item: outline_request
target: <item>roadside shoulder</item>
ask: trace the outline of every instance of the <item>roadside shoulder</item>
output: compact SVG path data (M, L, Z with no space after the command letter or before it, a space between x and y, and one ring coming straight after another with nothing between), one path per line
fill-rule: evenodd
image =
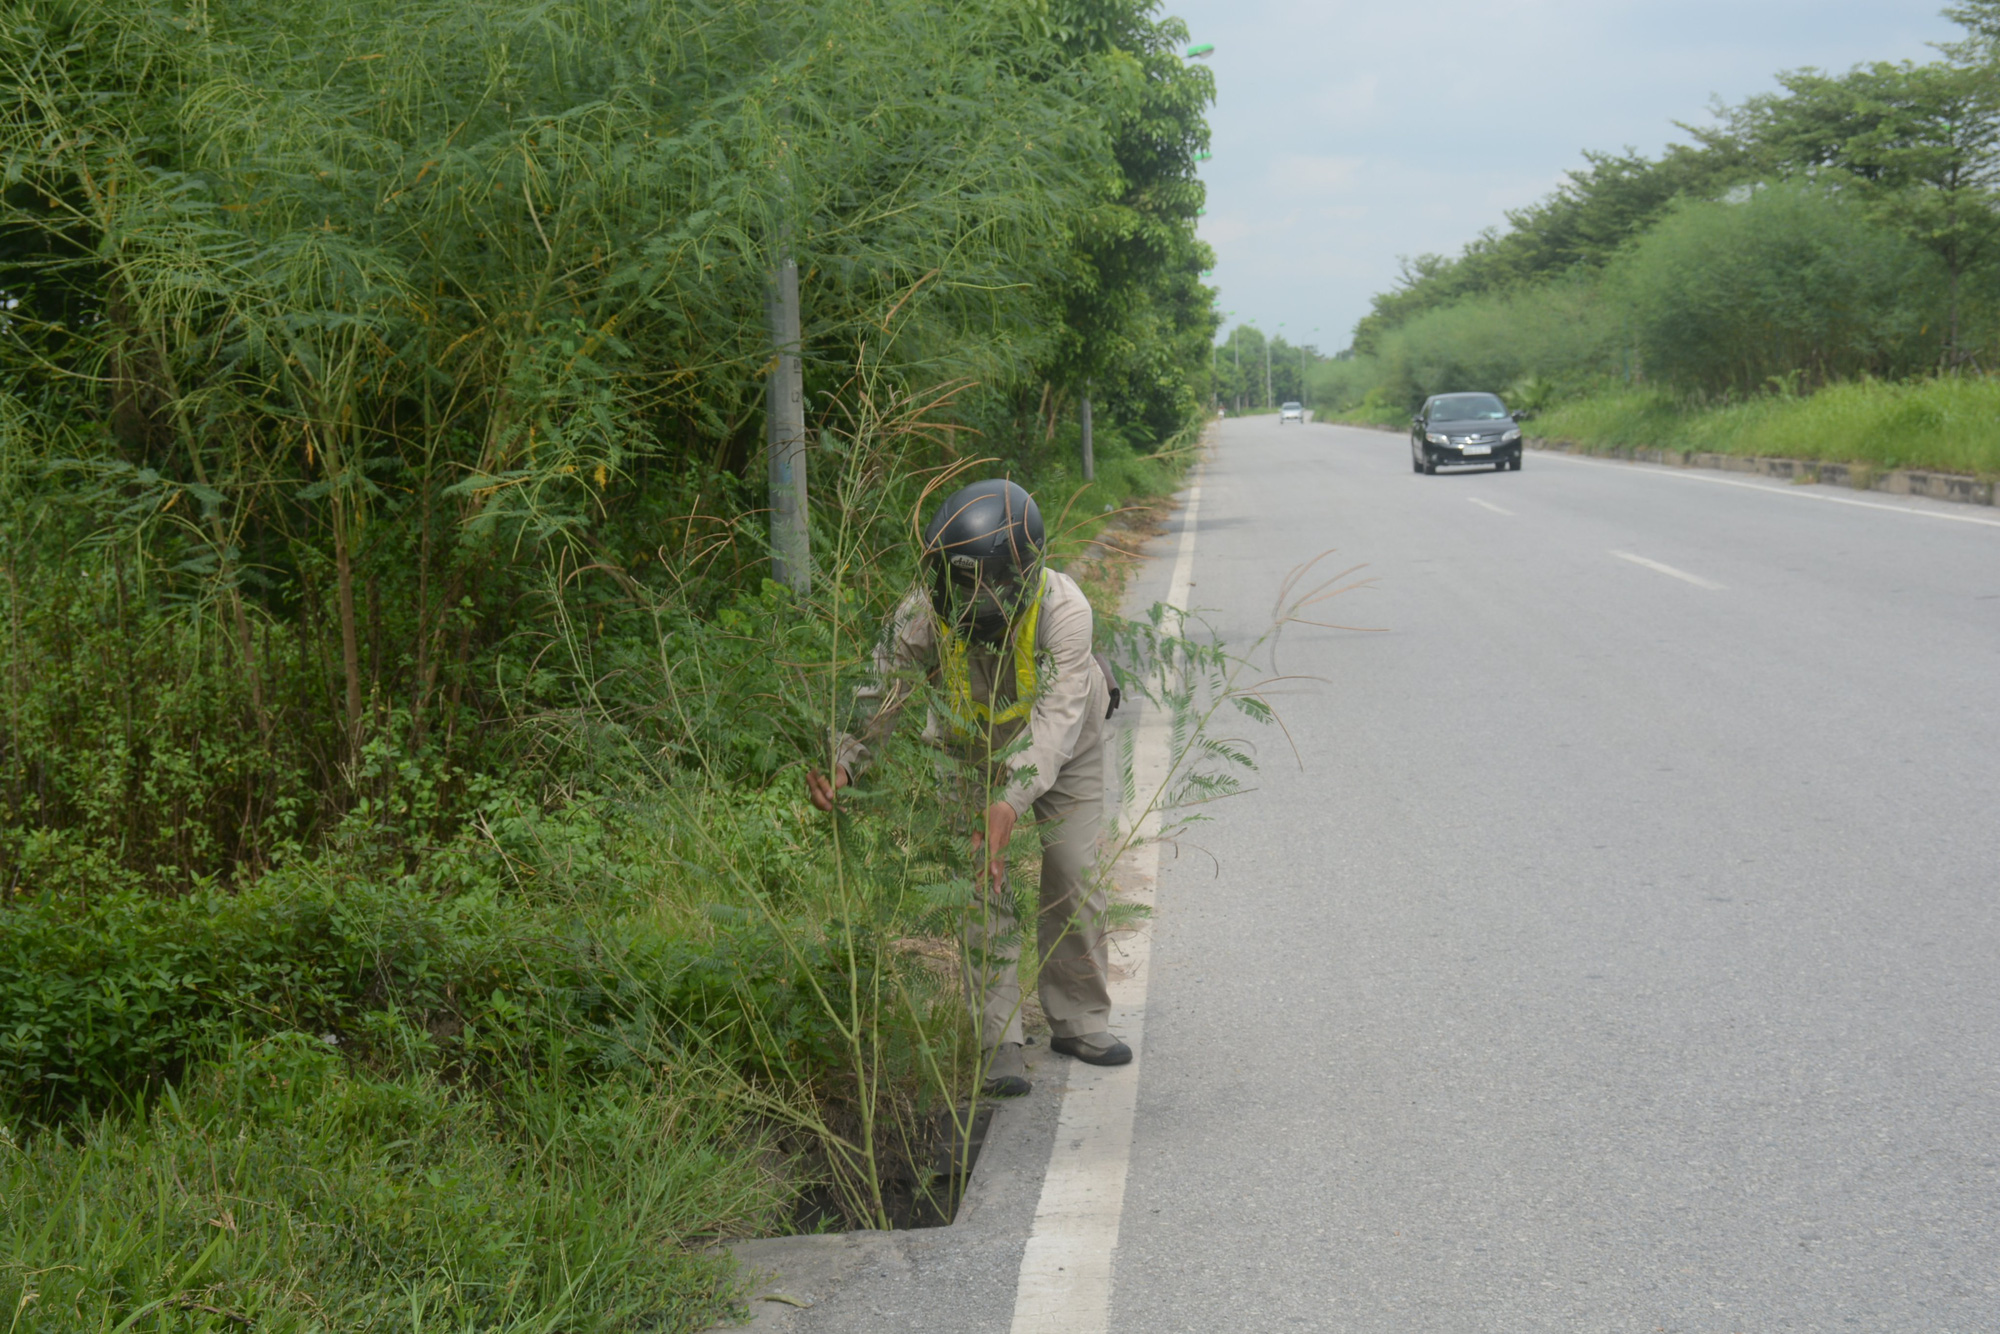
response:
M1844 464L1780 457L1736 455L1694 451L1622 446L1593 446L1573 441L1531 437L1526 441L1531 449L1661 465L1757 475L1804 484L1820 484L1991 507L1995 502L1995 482L1968 475L1925 470L1877 469L1865 464Z

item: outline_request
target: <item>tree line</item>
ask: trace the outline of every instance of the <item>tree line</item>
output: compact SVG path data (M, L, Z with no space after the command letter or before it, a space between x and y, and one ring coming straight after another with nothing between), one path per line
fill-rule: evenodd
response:
M1215 346L1211 359L1214 405L1237 413L1272 408L1289 401L1308 402L1314 371L1324 359L1315 346L1291 343L1281 334L1265 335L1256 325L1244 324L1232 328L1228 336Z
M1328 401L1393 416L1434 392L1462 388L1511 390L1531 408L1607 385L1644 385L1708 403L1773 392L1794 393L1857 377L1893 378L1993 370L2000 347L2000 4L1976 0L1946 11L1964 30L1930 61L1872 62L1839 74L1809 69L1780 74L1777 90L1725 108L1657 156L1593 150L1558 190L1474 239L1458 256L1418 255L1356 325L1349 354L1321 373Z
M944 7L903 0L558 0L350 0L303 6L262 1L181 11L133 0L11 0L0 44L0 620L8 637L0 736L0 899L30 893L81 864L166 885L267 864L346 818L395 755L443 774L501 763L520 719L566 708L535 645L552 624L599 625L577 608L630 586L669 591L697 617L761 580L762 377L773 355L762 303L778 255L795 256L802 278L807 426L820 467L838 470L867 424L898 423L888 485L971 455L1061 489L1080 395L1134 457L1172 437L1208 397L1211 257L1194 236L1211 76L1180 58L1185 33L1144 0L984 0ZM835 489L815 498L814 524L837 533L846 501Z

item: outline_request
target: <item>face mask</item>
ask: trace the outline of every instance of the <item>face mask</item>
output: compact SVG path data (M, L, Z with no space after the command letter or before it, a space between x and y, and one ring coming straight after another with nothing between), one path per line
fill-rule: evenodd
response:
M1021 585L1017 579L1008 579L990 582L980 579L977 571L954 571L952 582L953 605L956 613L953 620L959 631L975 641L995 647L1004 640L1011 619L1021 603Z

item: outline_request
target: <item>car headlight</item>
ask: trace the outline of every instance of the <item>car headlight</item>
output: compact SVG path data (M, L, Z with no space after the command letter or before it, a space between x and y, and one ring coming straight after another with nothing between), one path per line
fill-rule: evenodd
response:
M1448 435L1441 433L1427 433L1425 437L1427 443L1433 444L1448 445L1449 441Z
M1508 443L1515 442L1521 439L1521 431L1517 428L1513 428L1505 432L1502 437L1502 443Z

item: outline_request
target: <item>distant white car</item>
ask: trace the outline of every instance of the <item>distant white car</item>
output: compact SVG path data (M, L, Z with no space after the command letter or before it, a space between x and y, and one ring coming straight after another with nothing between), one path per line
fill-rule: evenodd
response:
M1288 422L1297 422L1303 425L1305 421L1303 405L1297 402L1287 402L1281 405L1279 416L1279 425Z

